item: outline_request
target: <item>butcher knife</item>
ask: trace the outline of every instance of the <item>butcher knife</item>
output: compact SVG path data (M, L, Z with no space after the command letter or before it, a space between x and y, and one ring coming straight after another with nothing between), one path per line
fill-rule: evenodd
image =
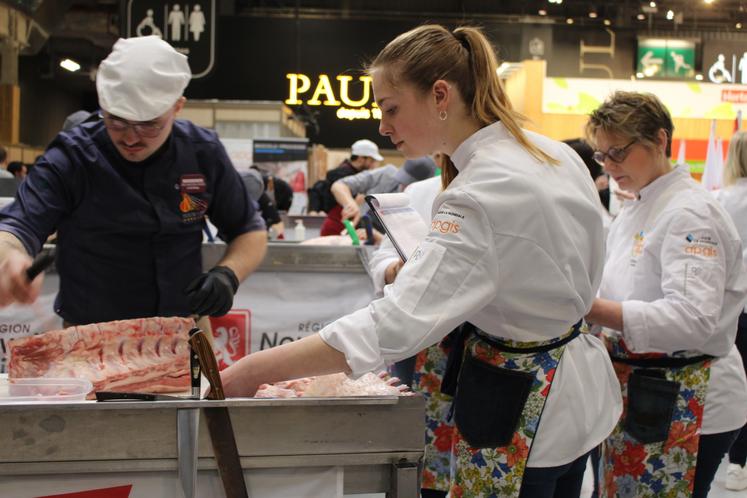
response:
M45 253L40 253L34 260L31 265L26 271L26 275L29 282L33 281L34 279L54 262L55 258L55 250L50 251Z
M245 483L228 408L224 407L210 407L202 409L209 432L218 469L227 498L249 498ZM210 390L206 398L210 400L221 400L226 399L224 393L217 363L215 356L206 336L200 328L190 330L190 345L197 353L201 369L210 384Z

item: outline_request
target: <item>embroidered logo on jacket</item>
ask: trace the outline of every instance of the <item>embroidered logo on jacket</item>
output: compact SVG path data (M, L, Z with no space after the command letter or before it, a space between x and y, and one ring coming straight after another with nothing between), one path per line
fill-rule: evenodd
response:
M207 187L205 176L201 174L185 174L180 177L179 186L180 191L184 193L202 193L206 191Z
M705 236L697 237L692 234L688 234L686 237L688 244L685 245L684 251L686 255L697 256L708 258L716 258L718 254L717 248L719 243L715 241L709 236Z
M179 208L182 214L182 219L184 223L202 220L207 209L208 203L205 201L189 194L182 192L181 195L181 201L179 205Z
M208 202L192 194L206 193L207 185L204 175L200 174L185 174L180 177L178 186L181 194L181 200L179 204L179 209L182 214L182 222L187 223L198 221L202 221L208 206Z
M450 233L459 233L461 228L459 224L451 221L433 220L431 223L431 231L438 232L443 234Z
M644 244L644 231L640 231L638 234L634 235L633 239L634 239L632 251L632 257L636 257L640 256L643 252Z

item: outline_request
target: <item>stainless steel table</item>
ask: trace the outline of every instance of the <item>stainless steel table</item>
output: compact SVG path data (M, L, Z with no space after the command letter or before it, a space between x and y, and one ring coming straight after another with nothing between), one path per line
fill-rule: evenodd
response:
M424 403L420 396L394 397L259 399L234 399L222 401L179 401L0 405L0 477L83 473L178 472L187 497L197 469L216 469L204 421L196 422L200 407L229 406L243 469L261 469L338 466L344 468L344 493L386 493L389 498L416 498L418 494L418 467L423 453Z

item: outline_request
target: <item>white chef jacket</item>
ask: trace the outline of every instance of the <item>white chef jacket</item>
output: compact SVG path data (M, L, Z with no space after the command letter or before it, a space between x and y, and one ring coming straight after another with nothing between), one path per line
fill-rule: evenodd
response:
M715 192L716 197L724 208L729 214L736 227L742 242L742 253L744 266L747 270L747 178L740 178L736 180L735 184ZM743 310L747 313L747 305Z
M672 353L676 351L694 351L720 358L712 363L702 429L702 434L712 434L736 429L744 425L747 411L747 382L739 354L734 345L738 318L747 296L747 277L744 273L739 235L728 215L710 194L691 178L685 167L676 167L673 171L655 180L640 191L640 198L627 204L612 224L607 242L607 259L599 295L603 298L622 302L624 340L631 351L638 353L651 352ZM605 334L620 334L610 329L604 329Z
M602 219L597 207L599 197L585 165L568 146L527 131L527 138L560 162L557 167L538 162L497 122L478 131L461 144L451 157L460 174L433 204L430 233L400 271L394 283L386 287L383 298L325 327L320 333L323 341L344 354L354 376L383 367L385 361L402 360L438 342L463 321L469 321L489 334L518 341L542 341L559 337L589 311L600 282L603 260ZM560 466L575 460L605 439L617 423L622 409L620 388L607 353L600 339L584 334L567 345L555 376L529 459L531 467Z
M431 225L431 208L436 197L441 190L441 176L431 178L410 184L404 191L410 201L410 205L421 217L426 225ZM385 283L385 271L388 266L400 258L389 237L385 237L369 261L369 268L375 291L378 296L382 294Z

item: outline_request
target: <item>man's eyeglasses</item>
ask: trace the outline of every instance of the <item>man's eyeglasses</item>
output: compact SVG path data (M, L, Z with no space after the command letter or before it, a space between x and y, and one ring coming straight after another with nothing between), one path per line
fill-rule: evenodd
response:
M623 147L610 147L607 152L598 151L594 151L593 156L592 156L595 161L603 167L605 162L608 157L615 163L620 163L624 161L628 154L627 149L637 141L635 139Z
M166 123L160 124L156 122L134 123L115 117L101 114L106 128L113 132L119 133L124 132L129 128L132 128L137 135L146 138L156 138L166 126Z

